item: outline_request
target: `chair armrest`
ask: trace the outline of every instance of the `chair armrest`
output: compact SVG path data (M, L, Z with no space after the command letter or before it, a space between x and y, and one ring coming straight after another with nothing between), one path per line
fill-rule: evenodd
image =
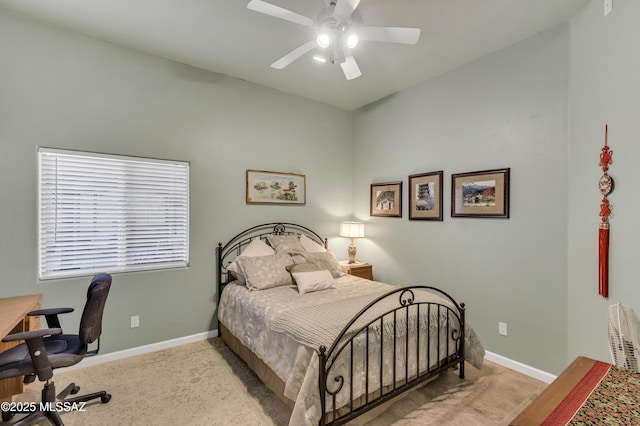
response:
M48 328L61 328L61 326L58 318L58 314L69 313L74 311L74 309L66 307L67 308L55 308L41 309L32 311L27 314L29 316L45 316Z
M31 311L26 315L32 316L49 315L74 312L74 308L48 308L46 309L42 309Z
M1 339L5 342L20 340L24 339L30 355L35 373L38 377L40 381L46 381L53 377L53 369L49 360L44 341L44 337L63 333L61 328L50 328L12 334Z
M24 332L16 333L5 336L2 340L4 342L9 342L22 340L26 341L36 339L41 339L46 336L61 334L63 330L60 328L50 328L46 329L41 329Z

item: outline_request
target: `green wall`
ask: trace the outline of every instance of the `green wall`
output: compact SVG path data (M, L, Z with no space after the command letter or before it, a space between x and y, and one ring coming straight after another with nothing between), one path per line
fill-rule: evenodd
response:
M569 149L569 193L568 326L569 359L582 355L610 361L607 333L608 305L620 302L630 305L640 314L640 288L636 264L640 248L640 228L637 223L640 204L636 185L640 178L638 163L640 156L640 57L637 52L640 38L640 2L633 0L615 0L613 12L604 18L601 2L592 1L572 20L571 41L570 103L571 107ZM615 188L609 197L613 214L610 220L610 249L609 300L598 295L598 234L600 194L596 185L602 173L598 166L600 150L603 146L605 124L609 125L608 143L614 154L609 173L615 179Z
M351 115L346 111L255 85L0 13L0 151L0 185L2 197L0 207L0 297L42 292L44 306L72 306L78 311L64 318L63 327L76 328L89 281L89 277L43 281L37 280L37 146L190 161L191 167L190 267L172 270L116 274L106 309L102 348L104 353L201 333L215 328L215 247L246 227L270 221L289 221L308 225L331 238L330 246L346 250L346 242L336 236L340 219L351 218ZM245 172L247 168L301 173L307 175L307 206L250 206L245 204ZM129 328L131 315L140 315L140 328Z
M354 152L368 152L356 161L354 177L354 216L367 221L367 239L360 245L360 258L372 261L377 277L392 283L412 283L439 286L467 305L469 318L487 350L546 371L557 372L565 367L567 330L566 306L567 254L567 127L569 26L563 25L495 53L359 110L354 117ZM511 168L510 219L451 218L451 174L506 167ZM444 170L444 221L408 221L408 174ZM369 218L369 187L371 183L404 180L404 218ZM508 337L498 335L498 322L508 323Z

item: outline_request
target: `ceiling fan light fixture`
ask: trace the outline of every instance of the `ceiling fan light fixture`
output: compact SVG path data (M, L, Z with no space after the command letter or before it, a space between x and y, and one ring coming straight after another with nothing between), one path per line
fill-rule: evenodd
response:
M313 57L315 61L341 65L342 69L347 80L351 80L362 75L351 50L357 46L360 39L367 41L407 44L412 45L417 43L421 32L420 28L390 27L360 26L360 20L357 14L354 20L353 15L362 0L324 0L329 5L320 10L315 19L305 16L263 0L250 0L246 8L263 14L311 28L316 33L316 38L311 38L270 65L276 69L282 69L316 48L318 54ZM319 45L323 50L318 49Z
M323 33L318 34L317 38L317 42L320 47L324 48L328 47L331 43L331 39L329 35L323 32Z
M347 39L347 45L349 49L354 48L357 46L359 39L358 40L358 35L354 33L350 33Z

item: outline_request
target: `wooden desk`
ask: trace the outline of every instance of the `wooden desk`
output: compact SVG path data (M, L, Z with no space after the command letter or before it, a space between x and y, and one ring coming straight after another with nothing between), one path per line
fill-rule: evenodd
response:
M41 294L5 298L0 298L0 353L1 352L17 345L20 342L2 342L1 339L7 335L39 328L39 317L27 317L27 313L40 307ZM22 377L18 377L2 380L0 380L0 398L4 398L16 394L22 393L23 389Z

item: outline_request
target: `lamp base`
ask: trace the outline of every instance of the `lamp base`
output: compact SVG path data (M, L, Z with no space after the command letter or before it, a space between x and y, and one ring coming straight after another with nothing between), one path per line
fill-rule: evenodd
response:
M351 264L356 263L355 259L357 250L356 245L353 243L351 243L348 248L348 255L349 259L348 263Z

